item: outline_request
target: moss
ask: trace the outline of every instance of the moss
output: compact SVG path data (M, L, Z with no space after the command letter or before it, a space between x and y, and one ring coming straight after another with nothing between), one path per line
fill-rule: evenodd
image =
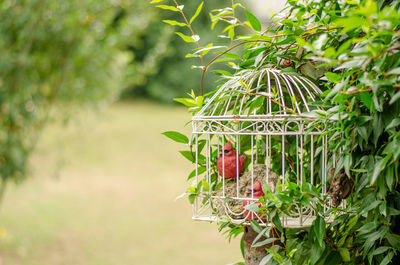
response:
M225 215L229 216L233 219L243 219L243 206L242 208L243 198L248 198L247 194L248 190L252 185L258 181L262 183L264 192L267 185L274 191L279 177L275 172L268 168L268 178L269 182L267 182L267 174L266 165L258 164L254 165L253 169L243 173L239 178L238 182L234 179L227 180L223 188L221 187L215 194L218 198L214 199L215 212L219 217Z

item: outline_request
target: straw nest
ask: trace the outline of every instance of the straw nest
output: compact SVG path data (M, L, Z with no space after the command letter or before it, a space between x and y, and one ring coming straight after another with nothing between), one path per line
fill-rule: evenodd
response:
M216 214L219 216L227 215L234 219L243 219L243 199L231 199L237 197L243 198L247 197L248 190L252 185L258 181L260 181L263 187L264 192L267 188L268 185L274 193L279 176L275 172L268 168L268 176L267 173L267 166L262 164L258 164L253 166L253 183L252 180L252 170L243 173L239 178L238 184L236 179L231 179L226 182L223 188L219 189L215 194L217 197L214 202ZM267 175L269 180L267 182Z

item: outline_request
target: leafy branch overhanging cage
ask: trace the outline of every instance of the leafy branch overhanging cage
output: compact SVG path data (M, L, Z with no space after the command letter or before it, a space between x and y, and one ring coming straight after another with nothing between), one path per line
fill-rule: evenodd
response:
M195 182L199 191L193 203L193 219L207 221L229 220L234 223L246 223L250 220L257 220L262 225L270 225L254 212L247 211L242 207L243 201L258 201L252 191L250 197L246 191L260 179L264 189L270 189L273 193L282 184L294 182L301 186L306 183L320 187L322 196L327 193L328 164L327 139L324 124L306 114L316 108L313 104L322 92L313 82L301 75L268 68L244 70L230 78L209 99L198 113L192 118L193 134L192 138L195 156ZM238 167L235 178L225 181L225 171L219 172L216 165L218 157L224 158L223 148L227 142L231 142L236 150L236 160L238 165L240 155L246 155L245 171L241 176ZM282 226L294 228L310 226L315 217L315 211L294 205L297 214L285 215L280 216Z

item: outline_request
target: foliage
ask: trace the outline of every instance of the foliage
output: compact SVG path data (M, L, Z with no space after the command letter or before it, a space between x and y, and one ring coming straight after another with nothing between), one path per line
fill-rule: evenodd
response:
M31 0L27 1L14 1L6 0L0 2L0 13L2 20L0 27L0 88L0 111L1 115L0 152L0 175L4 183L8 180L22 181L26 175L28 158L34 148L34 144L43 126L53 118L63 119L72 116L76 106L99 107L117 96L118 88L122 86L127 56L120 48L120 28L112 25L119 6L108 2L94 0L54 1Z
M256 222L252 223L253 229L267 235L276 228L282 232L282 247L274 245L260 264L397 264L399 259L400 241L400 206L398 202L400 198L398 178L399 171L400 139L399 129L400 103L399 79L400 69L400 5L399 1L322 1L289 1L286 10L276 15L274 23L264 30L260 29L260 24L256 17L238 3L211 13L212 27L217 23L227 23L224 32L228 33L228 48L211 45L200 47L192 55L200 55L211 50L217 51L216 56L207 63L202 63L202 80L209 65L223 61L231 67L231 71L219 71L226 76L232 76L232 72L240 73L248 69L258 69L262 67L272 67L290 72L307 75L324 88L323 100L317 104L326 111L315 111L309 114L328 124L329 147L331 153L337 153L337 170L344 169L346 173L355 183L353 191L348 199L346 208L334 208L325 213L320 210L327 204L315 187L299 186L289 183L286 188L276 193L267 192L266 197L259 200L263 205L258 212L266 212L267 220L274 224L273 228L260 228ZM282 229L277 213L291 210L291 204L294 200L316 211L318 215L310 229ZM194 114L208 101L211 94L179 100ZM228 222L220 224L228 235L235 236L242 231ZM203 182L189 188L189 199L193 200L199 189L206 189ZM236 36L235 31L237 27L251 28L252 33ZM326 214L333 213L335 218L330 224L325 221ZM233 53L233 48L244 47L243 52ZM190 155L191 151L184 156L194 162ZM333 164L333 156L329 156L329 163Z
M153 3L162 8L155 8L146 0L142 0L135 4L136 8L128 7L124 10L124 16L132 16L132 21L126 25L128 30L137 33L137 40L126 39L126 48L133 56L128 65L126 81L128 86L123 92L123 97L128 98L138 96L148 97L157 100L170 103L173 98L182 97L187 93L187 84L194 89L198 86L200 75L199 69L195 67L197 56L185 60L185 56L190 52L190 48L177 37L172 26L176 26L180 29L185 25L178 8L166 8L160 3ZM215 35L209 31L207 11L223 4L225 0L208 1L207 5L200 9L196 16L194 16L201 1L184 0L179 3L187 15L188 22L195 26L198 32L195 34L203 36L200 42L206 43L211 42L218 43L219 41ZM206 82L205 86L207 91L214 90L216 77L211 76ZM164 23L159 23L161 19Z

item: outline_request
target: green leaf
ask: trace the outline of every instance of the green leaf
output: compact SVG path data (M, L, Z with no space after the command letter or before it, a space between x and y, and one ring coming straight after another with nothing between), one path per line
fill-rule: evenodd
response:
M377 2L372 0L367 0L364 5L359 6L354 12L354 13L363 15L366 17L372 16L372 15L377 13L378 9Z
M359 16L349 16L351 17L344 18L340 18L335 21L336 24L344 27L342 31L345 32L347 32L354 29L360 28L363 26L368 25L368 22L366 18Z
M381 135L384 129L384 125L382 117L383 116L378 113L375 113L373 120L373 133L374 131L373 138L374 141L375 147L377 143L379 138Z
M377 255L381 254L385 252L390 248L386 246L381 246L383 247L380 247L374 250L372 255Z
M260 96L258 96L250 105L248 113L250 115L252 115L253 110L257 110L256 111L262 106L265 99L264 97Z
M380 159L379 159L375 161L374 170L370 180L370 183L371 185L374 184L379 175L383 169L384 168L382 164L383 160L381 157Z
M252 245L256 243L261 237L266 236L267 236L269 232L272 229L269 227L265 227L262 231L258 233L258 234L254 239L252 243Z
M325 229L326 225L325 220L320 216L316 216L318 217L314 220L313 225L314 232L317 238L319 244L322 248L322 245L324 237Z
M259 233L263 230L259 224L254 220L253 219L250 223L251 228L257 233Z
M325 263L324 261L324 265L334 265L341 264L341 258L340 254L336 251L332 251L327 257Z
M351 260L350 257L350 253L348 249L346 248L339 248L338 250L344 262L349 262Z
M361 127L356 127L358 132L362 139L364 139L367 143L368 141L368 131L366 126L359 126Z
M189 24L191 24L194 20L200 13L202 9L204 2L201 2L192 18L190 19Z
M188 197L189 202L192 204L194 203L196 196L196 194L190 194Z
M365 224L357 230L361 234L365 234L370 233L374 230L376 229L376 225L375 222L370 222Z
M347 153L345 156L343 166L344 164L344 167L345 171L348 176L350 175L350 168L352 164L352 157L350 153Z
M162 134L173 140L177 142L182 143L188 144L189 142L189 138L184 135L178 132L174 131L165 131L167 132L163 132Z
M245 209L251 212L256 213L257 213L258 210L260 206L259 207L259 203L253 202L255 203L251 203L244 206L244 210Z
M310 257L310 263L312 264L316 264L321 258L325 248L325 246L324 244L322 248L319 244L313 244L311 248Z
M197 148L198 148L198 153L200 154L202 151L206 143L206 140L199 140Z
M400 97L400 91L395 94L393 96L390 100L389 104L392 104L396 102Z
M231 27L228 32L228 35L230 39L233 39L235 34L234 28L232 27Z
M379 206L380 203L381 205L381 201L373 201L373 202L369 204L364 208L362 210L361 214L366 213L371 210Z
M284 73L286 73L292 75L300 75L300 74L296 72L296 70L292 67L287 67L283 69L279 72Z
M385 130L391 129L397 127L399 124L400 126L400 120L399 118L395 118L397 119L393 119L386 127Z
M337 67L335 69L336 71L344 69L346 69L350 71L354 69L359 68L365 63L367 59L364 57L352 57L354 58L341 64Z
M244 232L243 234L240 241L240 245L241 253L244 260L245 258L245 251L244 247L245 249L244 242Z
M179 151L179 153L180 153L191 162L194 163L195 163L195 158L196 160L195 154L190 151ZM205 162L205 157L203 155L199 154L198 155L198 163L200 164L204 164Z
M389 216L400 215L400 210L390 207L387 207L387 215Z
M194 54L187 54L186 53L185 58L200 58L200 55Z
M377 111L382 112L383 110L383 100L378 100L381 99L377 97L375 93L373 96L374 105ZM391 104L390 101L389 104Z
M276 238L268 238L264 240L256 243L253 242L253 243L251 247L260 247L271 243L275 241L275 240L279 240Z
M156 7L166 10L177 11L179 12L180 10L177 8L173 6L163 5L157 5Z
M152 0L150 3L150 4L157 3L164 1L165 0Z
M253 29L257 31L261 31L261 24L259 20L258 20L256 16L255 16L250 12L246 9L246 14L247 18L251 25Z
M369 110L373 111L374 103L373 105L373 100L371 94L367 92L363 92L359 94L361 100L364 104Z
M273 255L274 254L269 254L263 258L260 262L259 265L265 265L270 264L271 259L272 261Z
M384 258L379 265L386 265L390 263L394 255L394 252L392 251L388 253Z
M219 70L214 70L213 73L214 71L216 75L219 75L232 76L232 73L228 72L229 71Z
M305 46L307 43L307 41L300 37L295 37L297 44L301 47Z
M330 81L336 83L338 83L342 79L341 75L334 73L330 72L326 72L328 73L325 73L326 78Z
M351 38L350 40L345 41L338 49L335 55L336 56L338 56L342 54L347 51L353 42Z
M206 167L202 166L200 167L198 167L198 175L200 175L206 171ZM187 178L187 180L189 180L196 176L196 169L194 169L189 175Z
M388 75L392 74L395 75L400 75L400 67L396 67L398 68L395 68L391 70L386 74Z
M334 47L331 47L327 48L324 52L325 57L332 58L336 55L336 51Z
M256 62L255 61L254 59L251 59L247 60L239 64L239 66L244 68L244 67L252 65Z
M195 42L194 38L190 36L184 35L184 34L180 32L176 32L174 33L181 37L184 41L190 43Z
M180 153L186 158L193 163L195 163L195 160L194 153L193 153L189 151L179 151L179 153Z
M235 59L239 59L240 61L241 57L241 56L237 54L232 53L228 53L226 51L223 55L223 56ZM223 52L215 52L215 54L220 54Z
M189 98L174 98L173 100L182 104L189 107L196 107L198 106L197 102L193 99Z
M173 26L179 26L183 27L188 26L184 23L179 22L172 20L162 20L163 22Z
M207 47L202 48L196 51L195 54L202 53L202 55L205 55L206 53L207 52L214 49L220 49L227 48L227 46L212 46L212 44L208 44L210 45L207 45Z
M328 37L328 35L326 34L321 34L313 43L313 47L317 50L321 50L323 46L327 43Z
M388 241L391 246L396 249L400 249L400 239L399 235L396 235L391 233L387 233L385 237Z
M209 191L209 183L204 179L202 179L201 182L203 186L205 189L205 191Z
M274 216L272 219L272 221L273 223L280 232L283 232L283 230L279 216L276 212Z
M274 260L278 262L278 264L282 264L283 262L283 258L278 252L278 251L280 247L277 245L275 245L270 248L266 248L267 252L273 255Z

